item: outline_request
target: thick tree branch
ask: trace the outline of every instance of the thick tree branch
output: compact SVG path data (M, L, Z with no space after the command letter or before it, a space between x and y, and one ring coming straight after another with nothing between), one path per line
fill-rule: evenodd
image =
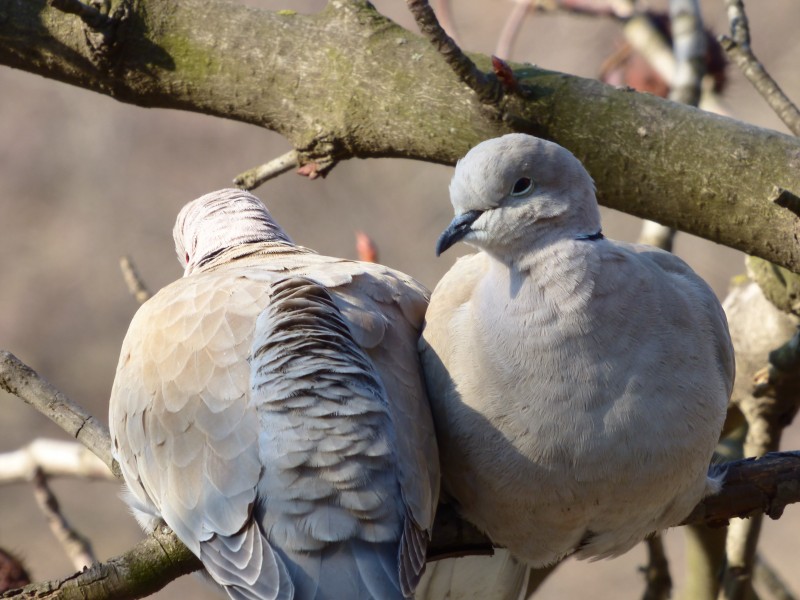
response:
M118 18L113 43L101 55L87 43L86 25L78 18L36 1L0 0L0 62L144 106L191 110L251 123L282 133L298 152L299 164L315 162L324 169L344 158L390 156L452 164L480 141L518 128L553 140L572 150L585 164L596 181L601 203L705 237L800 271L800 247L796 238L798 217L770 201L774 185L800 195L800 140L601 83L516 64L515 75L526 94L504 96L504 111L519 118L498 120L426 39L405 30L375 12L366 1L331 2L322 13L308 16L285 11L275 13L218 0L136 0L126 18ZM481 71L491 71L489 57L471 56Z
M33 584L1 594L0 598L49 600L133 600L153 594L178 577L200 569L202 564L171 531L159 529L125 554L103 563L96 563L86 570L61 580Z
M130 551L105 563L93 565L89 570L60 581L33 584L25 588L4 594L0 598L57 598L61 600L116 599L124 600L144 597L160 589L175 578L201 568L199 560L187 550L171 531L158 530ZM719 525L736 516L748 516L765 512L773 518L779 517L785 505L800 500L800 452L772 453L760 459L747 459L726 464L726 483L721 493L704 500L684 522ZM491 553L491 547L487 539L471 526L457 518L449 508L441 506L434 529L432 544L429 548L429 560L461 555Z

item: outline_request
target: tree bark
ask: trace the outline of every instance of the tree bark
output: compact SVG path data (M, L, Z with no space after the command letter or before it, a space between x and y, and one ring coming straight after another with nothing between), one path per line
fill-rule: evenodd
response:
M201 569L201 563L178 539L174 533L164 528L157 531L125 554L61 580L34 584L2 594L0 598L78 600L96 600L105 599L126 600L144 597L157 591L177 577ZM723 525L729 518L750 516L764 512L773 518L779 518L786 505L800 500L800 452L770 453L759 459L746 459L725 464L725 483L719 494L703 500L682 524L696 524ZM471 554L491 554L492 546L488 539L468 523L458 518L450 506L440 505L428 554L428 560Z
M109 15L90 15L77 0L51 0L60 10L42 0L0 0L0 63L103 93L135 105L189 110L247 122L279 132L294 144L301 164L313 163L323 173L338 161L353 157L403 157L451 165L479 141L517 129L553 140L577 154L595 179L602 204L681 229L800 272L799 220L792 208L800 191L800 140L636 92L526 65L513 65L520 91L507 93L497 104L485 104L454 73L432 45L380 15L365 0L334 0L319 14L303 15L290 11L272 12L217 0L114 0ZM489 57L472 56L480 68L491 72Z

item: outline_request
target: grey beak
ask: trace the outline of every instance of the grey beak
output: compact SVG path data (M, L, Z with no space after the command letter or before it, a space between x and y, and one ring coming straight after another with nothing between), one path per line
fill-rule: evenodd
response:
M472 210L455 217L446 229L440 236L436 245L436 255L438 256L460 240L471 231L471 224L484 212L480 210Z

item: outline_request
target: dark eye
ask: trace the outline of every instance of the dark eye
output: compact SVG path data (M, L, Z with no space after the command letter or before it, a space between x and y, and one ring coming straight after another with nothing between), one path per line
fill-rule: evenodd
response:
M511 191L511 196L522 196L528 194L533 188L533 182L530 178L522 177L516 181Z
M188 252L186 252L185 255L185 261L188 265L190 258Z

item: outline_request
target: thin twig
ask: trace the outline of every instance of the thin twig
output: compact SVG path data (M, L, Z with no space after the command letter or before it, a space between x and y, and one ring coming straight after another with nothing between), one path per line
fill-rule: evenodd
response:
M46 477L41 470L37 470L33 479L34 489L34 496L47 521L52 532L63 548L76 570L80 571L97 561L96 560L91 545L88 539L72 527L61 512L59 502L48 485Z
M120 474L118 465L115 464L112 456L108 428L48 382L8 351L0 351L0 388L20 398L54 422L71 436L81 442L101 459L116 475Z
M124 256L120 258L120 267L125 282L131 294L139 304L142 304L151 297L151 293L144 283L135 265L129 256Z
M761 588L769 591L769 597L775 600L796 600L796 597L787 584L767 561L760 555L758 554L753 575L755 583Z
M0 484L32 481L38 471L49 477L67 476L83 478L112 480L116 479L105 463L81 443L69 441L40 438L17 450L0 454Z
M697 106L700 100L702 79L705 74L706 38L704 33L698 0L670 0L670 21L672 33L672 47L676 65L669 96L670 100L693 106Z
M719 41L728 56L737 66L787 127L795 136L800 136L800 111L794 103L785 94L777 83L769 74L751 50L749 28L748 23L741 0L726 0L731 28L731 37L725 36L720 36Z
M646 543L648 551L648 565L643 568L647 585L643 596L643 600L666 600L671 597L672 583L669 569L669 565L663 544L663 538L659 535L654 535L647 539Z
M757 457L776 451L779 447L783 429L790 423L800 407L800 379L797 368L800 334L795 334L788 342L769 354L769 366L759 372L755 378L752 393L739 399L738 406L749 424L744 446L745 455ZM746 520L737 519L731 522L726 543L726 554L727 560L720 595L724 600L744 600L751 595L753 574L756 562L756 554L763 518L761 513ZM765 372L767 376L767 384L763 382Z
M293 169L298 166L298 154L296 150L292 150L266 163L248 170L236 176L233 181L236 186L242 189L250 191L258 187L267 181Z
M749 22L747 18L742 0L726 0L727 15L731 30L731 36L734 42L748 49L750 48L750 41Z
M502 96L502 87L496 78L488 76L479 70L473 62L465 55L454 41L446 33L439 23L434 12L426 0L407 0L407 6L414 17L421 32L440 53L459 78L473 90L483 104L497 104Z
M495 55L502 59L509 60L513 46L518 36L525 18L532 7L533 0L515 0L513 8L504 24L496 45Z
M456 44L460 43L456 26L452 16L451 4L450 0L434 0L434 9L438 17L439 23L445 31L453 40Z
M553 12L557 11L589 16L607 16L622 19L629 17L633 13L632 3L628 0L608 0L603 3L598 2L595 0L535 0L535 9L540 12Z

